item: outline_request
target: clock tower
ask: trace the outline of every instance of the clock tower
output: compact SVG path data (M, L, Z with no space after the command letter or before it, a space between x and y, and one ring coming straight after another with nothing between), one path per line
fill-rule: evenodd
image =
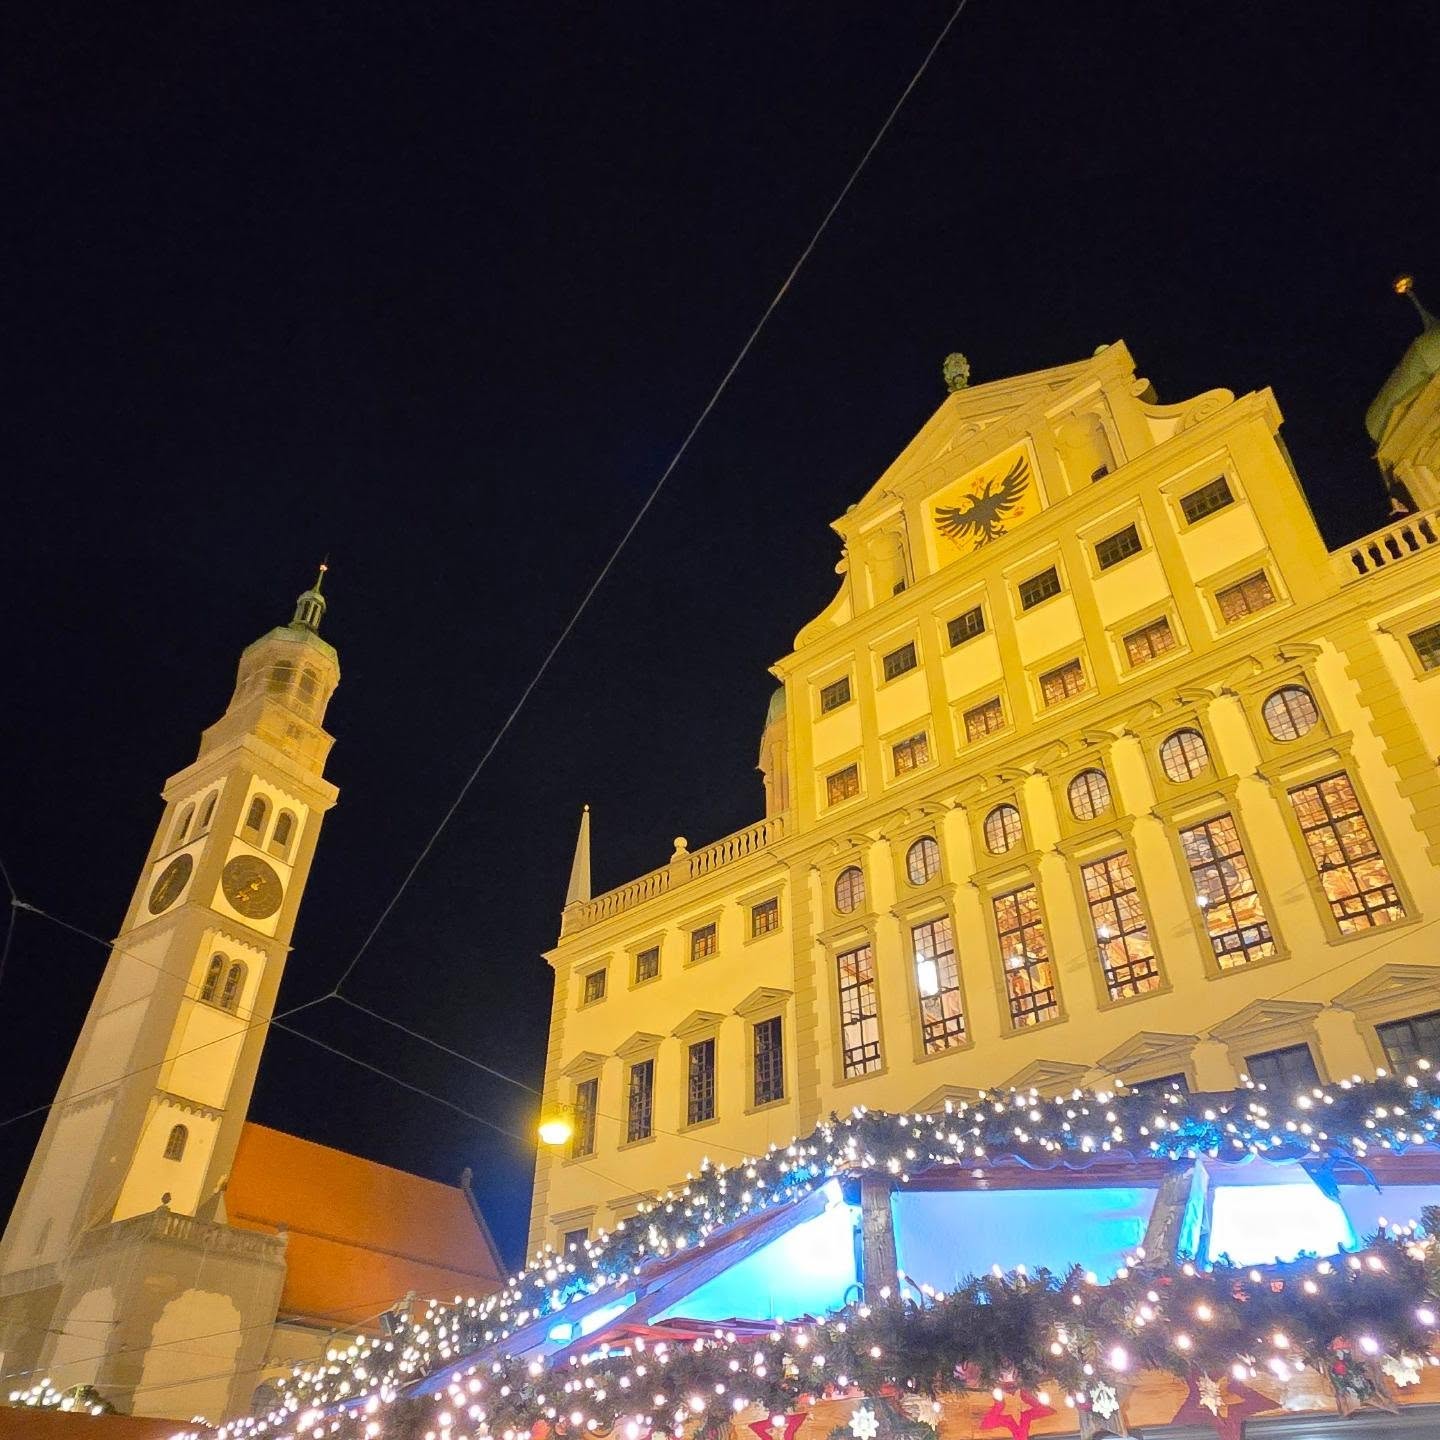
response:
M210 1373L244 1365L250 1345L264 1346L267 1330L252 1317L267 1307L272 1320L284 1272L284 1240L227 1226L223 1199L324 815L338 796L322 772L332 741L322 722L340 676L336 651L320 635L324 566L314 586L299 597L293 619L256 640L241 655L235 689L224 714L203 733L196 760L167 781L160 820L125 917L0 1244L0 1351L9 1389L48 1374L58 1386L93 1383L123 1409L174 1414L183 1336L214 1335L197 1346Z

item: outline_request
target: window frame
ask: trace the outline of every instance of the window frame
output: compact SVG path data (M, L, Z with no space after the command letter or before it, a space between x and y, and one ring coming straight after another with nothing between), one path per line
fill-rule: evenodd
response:
M1270 567L1262 563L1258 568L1237 578L1214 584L1210 591L1215 613L1221 626L1226 628L1247 623L1263 612L1272 609L1280 603L1280 595L1271 578ZM1243 600L1246 608L1235 614L1226 614L1226 596L1237 596ZM1268 598L1257 604L1252 604L1248 589L1257 585L1262 587Z
M1047 566L1022 580L1016 582L1015 595L1021 615L1031 613L1049 601L1066 593L1058 559ZM1044 588L1044 593L1034 593L1032 598L1027 598L1027 587L1046 581L1046 577L1053 577L1055 589Z
M998 802L987 811L982 820L980 828L985 850L991 856L998 857L1009 854L1021 846L1025 839L1024 819L1019 807L1012 797ZM1004 842L998 849L993 842L996 837ZM997 833L992 836L992 824Z
M685 1043L685 1085L683 1130L715 1123L718 1119L719 1069L718 1062L718 1035L714 1032L688 1039ZM696 1114L695 1067L696 1052L707 1050L709 1054L708 1095L708 1112L703 1114Z
M864 791L859 758L848 761L836 770L823 775L824 810L830 810L856 799L863 797ZM845 782L839 787L846 792L836 796L834 785L836 781ZM847 776L853 776L854 788L849 790Z
M915 1041L915 1058L917 1062L951 1054L974 1044L968 1025L968 1011L954 917L947 908L936 912L924 911L903 917L907 938L908 974ZM936 989L927 995L920 982L920 931L932 931L929 939L934 952L923 957L935 965ZM940 948L934 937L935 928L943 925L948 932L949 951ZM926 1007L929 1002L939 1002L939 1015L927 1017ZM945 1001L953 995L956 1014L947 1014ZM949 1042L932 1047L931 1039L944 1040L951 1035ZM953 976L947 975L946 956Z
M631 988L653 983L661 978L663 958L663 944L658 938L651 942L643 943L632 948L631 952L630 975ZM655 966L653 973L642 976L640 972L640 962L653 954Z
M1263 965L1276 963L1287 957L1287 951L1275 918L1275 910L1263 876L1253 862L1254 850L1232 789L1218 802L1190 811L1167 826L1179 870L1179 876L1189 898L1186 905L1200 941L1206 974L1212 978L1251 973ZM1185 832L1214 824L1227 819L1233 826L1240 852L1244 856L1253 893L1256 897L1269 939L1252 946L1242 945L1239 953L1245 954L1267 943L1272 947L1269 954L1245 959L1238 965L1222 966L1215 947L1209 919L1211 906L1198 904L1200 892L1184 840ZM1227 895L1226 902L1233 906L1235 899ZM1247 928L1237 923L1237 932ZM1220 858L1233 860L1233 855Z
M887 685L921 668L920 654L917 640L913 637L891 650L879 655L880 685ZM905 657L908 651L909 663L902 666L897 665L892 668L892 662L897 662Z
M983 744L1010 730L1011 726L1003 692L997 692L973 703L959 702L957 708L961 743L966 746ZM978 715L981 711L998 715L999 724L991 728L987 727L981 734L971 736L969 722L971 715Z
M835 1004L837 1085L885 1073L886 1068L883 1029L880 1012L880 993L872 939L868 935L847 948L834 952L832 964ZM867 1031L873 1031L873 1038L866 1039ZM847 980L847 961L850 973Z
M1097 572L1102 574L1111 571L1126 560L1145 553L1146 547L1144 539L1141 533L1138 520L1133 519L1118 530L1090 543ZM1101 550L1115 542L1128 541L1133 541L1133 548L1126 548L1116 543L1114 552L1108 556Z
M1115 798L1107 770L1100 764L1090 764L1072 774L1064 784L1065 807L1071 820L1078 825L1088 825L1105 818L1115 810ZM1090 776L1098 776L1104 795L1103 803L1093 807L1088 815L1080 814L1075 804L1076 787L1083 781L1087 782L1084 788L1087 798L1093 802L1095 787L1088 782Z
M934 759L929 728L925 727L901 739L887 742L892 776L896 781L929 767ZM900 762L901 750L906 750L912 757L902 769ZM922 759L914 759L913 755L917 749L923 751Z
M1083 922L1088 924L1094 962L1097 1001L1103 1009L1138 1002L1170 989L1151 918L1151 911L1133 846L1128 837L1092 849L1075 859L1075 884ZM1150 955L1133 958L1130 953L1129 938L1142 933ZM1100 894L1088 883L1088 873L1103 865L1106 890ZM1111 866L1114 861L1124 862L1129 888L1117 888ZM1131 896L1140 923L1126 928L1123 901ZM1113 934L1105 935L1102 930L1110 928L1100 912L1107 905L1118 922ZM1148 974L1131 974L1117 982L1114 971L1148 965ZM1114 942L1119 941L1124 957L1117 965L1108 947ZM1155 983L1128 993L1117 993L1117 989L1140 984L1149 979Z
M1222 469L1220 473L1211 479L1183 492L1177 489L1174 499L1176 511L1182 523L1181 528L1187 530L1230 508L1240 499L1228 470ZM1214 506L1210 506L1192 516L1185 502L1217 486L1224 487L1226 498Z
M919 889L938 882L944 882L944 853L937 835L927 832L906 837L900 843L903 856L902 862L904 877L911 889ZM925 857L924 869L928 872L919 880L915 879L911 864L911 855L923 849ZM934 850L934 869L930 868L930 850L925 848L928 844Z
M787 1051L783 1011L774 1012L750 1018L748 1022L749 1104L747 1114L787 1103L789 1087L786 1071ZM762 1100L760 1096L761 1071L760 1037L763 1029L768 1035L772 1026L776 1040L774 1048L770 1053L772 1061L772 1081L778 1083L778 1091Z
M818 714L822 717L833 713L854 702L853 684L849 671L829 682L817 686L817 696ZM843 696L828 704L828 697L842 688L844 692Z
M1124 659L1126 672L1134 671L1152 664L1166 656L1183 649L1171 617L1168 612L1162 612L1138 623L1130 630L1123 630L1119 636L1119 647ZM1149 653L1142 658L1136 659L1130 643L1138 638L1144 638ZM1152 632L1158 632L1162 627L1170 643L1157 649L1151 640Z
M604 961L589 963L580 973L580 995L578 1008L583 1009L599 1004L607 998L608 986L608 963ZM594 983L598 980L598 986Z
M715 915L695 920L685 926L686 940L687 966L702 964L714 959L719 953L719 916ZM708 931L709 945L705 949L705 942L702 938Z
M567 1158L573 1160L587 1159L596 1154L600 1076L599 1072L574 1079L571 1083L571 1099L572 1133L567 1149ZM581 1097L586 1095L590 1097L587 1104Z
M1294 678L1289 678L1277 685L1259 702L1258 711L1260 720L1272 742L1278 746L1290 746L1312 734L1318 728L1325 727L1325 717L1311 687ZM1273 701L1281 700L1286 719L1293 725L1294 717L1289 697L1297 694L1303 695L1310 706L1311 720L1307 727L1287 736L1277 735L1268 712Z
M1071 654L1057 664L1042 660L1035 668L1033 682L1037 713L1048 712L1080 699L1093 691L1092 679L1082 654ZM1046 681L1072 672L1079 677L1079 687L1073 690L1068 688L1068 681L1063 687L1064 693L1052 698L1046 697Z
M655 1120L657 1055L651 1053L636 1056L626 1062L625 1075L625 1137L620 1149L652 1142L657 1134ZM644 1076L643 1098L637 1105L637 1080ZM637 1118L645 1127L642 1133L637 1133Z
M782 926L782 921L779 895L777 891L755 902L747 904L748 917L747 921L748 939L754 941L779 932ZM761 911L773 916L773 922L763 928L757 929L757 920Z
M950 619L944 622L947 647L952 652L989 632L988 621L983 600L972 605ZM979 616L978 628L966 629L957 635L957 629L972 616Z
M830 895L831 907L835 914L847 917L863 912L863 908L868 902L868 884L863 865L856 863L849 863L835 873L830 886ZM859 875L860 891L858 897L853 895L854 880L850 881L852 901L848 908L842 908L839 902L839 889L841 879L852 874Z
M1265 1083L1267 1094L1274 1098L1277 1104L1281 1098L1289 1099L1289 1095L1265 1082L1258 1081L1251 1068L1256 1060L1269 1060L1279 1056L1295 1055L1303 1052L1309 1060L1310 1070L1313 1079L1308 1079L1304 1082L1306 1087L1322 1086L1327 1083L1325 1072L1317 1046L1310 1039L1302 1039L1292 1043L1279 1045L1272 1048L1243 1056L1244 1073L1256 1084Z
M189 1127L183 1123L176 1123L169 1129L163 1152L163 1159L177 1163L183 1162L190 1137Z
M1063 1022L1067 1017L1060 985L1059 966L1051 939L1043 888L1039 874L1031 868L1011 872L1009 879L989 885L985 891L986 929L998 979L998 992L1004 1001L1001 1017L1004 1035L1023 1035ZM1052 1013L1029 1024L1017 1023L1016 1006L1017 995L1012 989L1012 979L1021 969L1028 971L1037 963L1049 966L1049 983L1030 989L1032 997L1037 989L1050 992ZM1011 966L1006 961L1006 936L1023 935L1037 927L1044 942L1045 955L1038 962L1028 958L1024 966ZM1014 930L1001 930L1000 904L1028 892L1033 892L1035 920ZM1031 1007L1029 1013L1038 1013L1040 1007Z

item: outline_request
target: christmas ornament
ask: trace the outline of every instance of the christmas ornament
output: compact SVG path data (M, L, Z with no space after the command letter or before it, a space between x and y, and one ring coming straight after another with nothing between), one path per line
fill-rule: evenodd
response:
M876 1440L880 1427L874 1411L865 1406L859 1406L852 1414L849 1429L855 1440Z
M1343 1416L1350 1416L1361 1410L1370 1409L1392 1414L1397 1413L1378 1367L1363 1354L1357 1354L1345 1341L1337 1341L1332 1348L1332 1357L1328 1363L1327 1374L1334 1391L1337 1410Z
M1003 1428L1009 1430L1015 1440L1029 1440L1030 1427L1035 1420L1056 1414L1054 1409L1044 1404L1032 1393L1022 1388L1002 1391L978 1423L981 1430Z
M1421 1363L1418 1357L1408 1354L1386 1355L1381 1364L1382 1373L1399 1388L1420 1384L1421 1378Z
M1202 1374L1189 1377L1187 1394L1171 1423L1209 1423L1223 1440L1240 1440L1244 1432L1244 1422L1250 1415L1277 1408L1275 1402L1258 1391L1228 1376L1214 1377Z
M767 1419L750 1422L748 1427L761 1440L794 1440L795 1435L808 1418L807 1412L771 1416Z

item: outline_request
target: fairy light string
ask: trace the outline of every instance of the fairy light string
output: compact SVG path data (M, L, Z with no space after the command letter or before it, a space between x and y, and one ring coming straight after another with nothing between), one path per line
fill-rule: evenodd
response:
M764 1328L764 1336L707 1330L692 1341L565 1356L558 1371L541 1359L505 1356L506 1340L540 1320L562 1321L578 1302L625 1290L645 1264L703 1246L737 1219L801 1200L832 1178L870 1173L904 1184L936 1166L991 1167L997 1160L1061 1172L1105 1158L1123 1161L1264 1160L1339 1168L1438 1143L1440 1083L1423 1059L1408 1074L1349 1079L1283 1097L1254 1084L1226 1094L1071 1092L1055 1099L1030 1091L985 1091L932 1114L889 1114L859 1108L763 1155L731 1166L708 1163L625 1221L561 1255L548 1246L491 1297L432 1303L418 1320L400 1316L394 1335L362 1338L280 1381L281 1408L221 1428L222 1439L373 1440L433 1432L437 1440L539 1440L543 1432L587 1434L620 1426L621 1440L654 1439L688 1430L751 1406L780 1407L820 1393L874 1393L887 1386L919 1394L1014 1383L1061 1385L1068 1404L1086 1403L1087 1387L1140 1369L1269 1376L1320 1363L1338 1335L1374 1359L1425 1356L1437 1331L1427 1267L1437 1271L1436 1243L1425 1231L1391 1229L1357 1254L1256 1269L1154 1263L1138 1254L1105 1285L1094 1274L990 1274L914 1305L887 1294L814 1323ZM405 1393L426 1377L434 1396Z

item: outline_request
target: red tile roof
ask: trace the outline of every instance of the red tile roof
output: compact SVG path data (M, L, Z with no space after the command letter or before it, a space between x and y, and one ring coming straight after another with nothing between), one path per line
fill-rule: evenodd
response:
M488 1294L503 1283L501 1263L487 1228L460 1187L441 1184L253 1123L245 1123L225 1196L226 1218L234 1226L273 1233L287 1229L287 1272L281 1303L281 1317L356 1324L372 1319L413 1290L421 1298Z

